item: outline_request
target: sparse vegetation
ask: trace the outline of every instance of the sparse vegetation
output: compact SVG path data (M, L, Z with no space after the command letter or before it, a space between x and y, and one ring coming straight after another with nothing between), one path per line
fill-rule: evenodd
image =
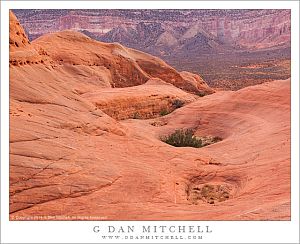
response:
M177 99L172 102L172 106L176 109L180 108L185 104L184 101Z
M166 108L168 107L161 108L163 109L159 112L160 116L164 116L169 114L174 111L174 110L179 108L183 106L184 105L184 101L178 99L174 99L176 100L172 101L171 106L171 108Z
M222 138L218 136L208 136L198 137L194 136L194 130L192 129L185 129L187 130L179 129L181 130L177 130L173 133L165 137L161 138L162 141L170 145L177 147L193 147L198 148L206 146L222 141Z
M226 90L238 90L245 87L263 83L264 82L274 80L286 79L290 77L290 48L279 48L271 52L267 49L259 51L246 51L211 55L207 55L207 59L203 59L200 55L184 60L172 57L168 57L168 62L173 66L182 70L187 70L201 74L201 76L211 88L222 88Z
M202 97L206 95L203 91L198 92L196 95L199 95L197 96Z
M170 145L177 147L193 147L198 148L202 147L202 140L195 137L194 135L194 131L191 129L183 130L182 128L181 130L177 130L173 133L169 135L164 138L162 138L162 141Z
M170 113L170 112L167 108L163 108L160 112L160 116L164 116Z

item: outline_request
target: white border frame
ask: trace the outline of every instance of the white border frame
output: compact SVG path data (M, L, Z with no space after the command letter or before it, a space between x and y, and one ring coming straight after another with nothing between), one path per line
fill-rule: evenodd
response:
M116 244L117 240L103 240L96 234L92 230L95 225L99 225L102 229L110 225L138 225L209 225L213 232L204 236L200 242L213 243L299 243L299 135L299 2L295 1L151 1L57 1L1 1L1 104L1 198L1 230L3 243L98 243L103 242ZM22 222L16 221L9 221L9 118L9 24L9 9L50 9L58 9L182 9L259 9L291 9L292 28L291 77L291 127L292 131L291 138L292 145L291 150L292 156L291 185L291 210L292 216L290 221L103 221L42 221L26 221ZM183 240L152 240L146 241L130 240L121 240L121 243L151 243L155 242L166 243L181 243ZM191 240L190 243L199 243L199 240Z

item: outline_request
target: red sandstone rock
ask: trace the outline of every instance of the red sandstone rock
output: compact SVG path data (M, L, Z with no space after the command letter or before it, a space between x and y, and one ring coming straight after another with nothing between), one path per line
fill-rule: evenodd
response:
M10 11L9 15L10 19L9 25L10 27L9 40L10 56L9 61L11 66L19 66L23 65L45 63L49 64L51 61L47 55L42 49L38 50L34 49L30 43L26 35L25 34L24 30L17 19L14 14Z
M114 45L103 46L102 55L109 60L113 57L112 51L128 51L137 61L125 61L124 54L110 62L116 66L114 75L121 77L131 70L138 72L138 82L145 78L144 85L116 89L103 87L112 81L106 77L108 72L95 70L102 81L95 81L87 64L97 57L93 47L103 45L85 38L87 49L70 50L65 46L57 46L61 53L53 49L45 50L54 60L54 65L38 63L10 67L10 217L54 216L58 219L66 219L62 216L78 216L77 219L84 219L88 216L103 220L290 220L290 80L276 81L242 89L236 92L220 91L202 98L196 97L158 79L149 79L150 75L168 76L167 69L176 77L182 76L168 66L162 68L164 72L155 69L163 64L156 59L150 59L148 55ZM110 110L125 114L133 103L141 110L150 110L149 103L155 107L166 101L167 95L186 100L188 104L163 117L146 120L133 119L117 121L104 113L95 104L106 100ZM223 141L201 148L176 148L162 142L160 137L182 128L194 128L197 136L221 136ZM67 33L61 43L77 42L78 35ZM199 196L199 189L208 189L207 195L215 198L213 203ZM22 52L26 58L33 46L26 44ZM121 98L129 100L112 107L111 103ZM72 61L81 62L79 67L73 68ZM157 94L161 101L146 97ZM59 64L61 56L67 60ZM10 55L15 55L16 50L12 49ZM200 77L192 76L198 82ZM145 65L150 70L144 71Z
M83 94L82 97L93 103L98 108L110 116L118 120L131 118L140 119L146 119L158 117L167 114L184 105L196 100L199 97L187 93L157 78L152 78L147 81L147 83L138 86L122 88L113 88L99 89L93 92Z
M88 76L92 76L96 69L100 77L105 77L107 87L126 87L144 84L149 78L159 78L184 90L194 93L202 92L206 94L212 93L214 91L208 88L207 84L194 79L193 77L191 82L187 77L183 78L180 73L160 59L151 55L132 49L127 48L119 44L115 43L114 44L98 42L80 33L71 31L58 32L60 33L49 34L41 37L34 41L34 45L41 47L46 50L50 57L61 65L71 65L77 67L78 65L84 67L84 69L93 69ZM103 70L107 71L104 74Z

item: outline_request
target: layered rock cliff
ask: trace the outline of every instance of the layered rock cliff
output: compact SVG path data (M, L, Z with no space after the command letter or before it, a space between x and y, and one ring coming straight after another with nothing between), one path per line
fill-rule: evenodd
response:
M237 45L248 48L262 48L279 45L286 44L290 41L290 10L284 10L258 9L256 10L144 10L37 10L30 12L23 10L17 10L15 11L30 34L35 38L43 34L59 30L72 29L79 31L84 31L96 38L100 38L109 42L119 42L128 46L140 49L146 51L154 52L155 48L167 52L169 47L182 46L200 33L206 32L213 36L219 44ZM43 18L43 23L38 24L36 23Z

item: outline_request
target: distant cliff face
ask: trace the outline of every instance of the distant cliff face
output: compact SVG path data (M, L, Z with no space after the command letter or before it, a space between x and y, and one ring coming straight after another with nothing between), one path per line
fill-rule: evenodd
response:
M249 85L258 84L265 81L290 78L290 68L289 64L290 56L291 14L289 10L280 9L276 10L266 9L264 10L14 10L30 40L34 40L43 34L71 29L82 33L94 39L108 43L117 42L125 46L145 52L161 58L179 71L184 70L200 74L209 85L215 87L224 87L228 89L238 89ZM244 68L249 66L257 68Z
M28 32L30 39L34 39L43 34L60 30L71 29L84 32L86 34L99 40L110 42L116 42L146 51L152 51L158 49L157 52L163 56L170 53L170 48L174 48L184 51L193 51L196 49L202 52L220 51L220 45L222 50L228 46L236 48L249 48L253 49L271 47L279 45L289 45L290 37L290 10L28 10L14 10L22 24Z

